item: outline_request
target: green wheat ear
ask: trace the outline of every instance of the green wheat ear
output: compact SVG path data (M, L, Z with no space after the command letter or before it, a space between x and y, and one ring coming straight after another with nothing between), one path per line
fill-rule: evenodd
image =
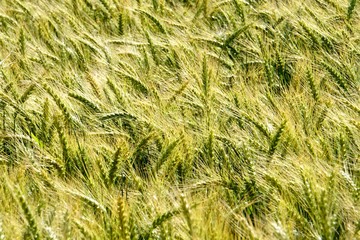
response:
M148 95L150 90L149 89L143 81L137 78L127 74L122 73L123 77L124 77L130 82L134 89L143 94L144 95Z
M79 13L79 9L78 0L74 0L70 1L72 2L73 11L75 15L78 15Z
M123 106L125 106L125 102L124 98L120 92L118 88L115 84L114 82L109 79L108 78L107 84L112 92L113 92L115 96L117 101Z
M70 194L80 199L87 205L91 207L95 213L102 213L102 214L106 213L106 208L102 205L96 200L90 196L87 196L87 195L75 192L68 191Z
M189 234L193 240L194 236L195 238L194 227L195 229L194 223L192 217L190 206L187 201L185 197L185 195L181 194L180 197L180 202L181 210L185 218L187 225L189 233Z
M223 48L225 48L225 49L229 47L230 47L230 46L241 34L246 32L252 25L253 24L249 24L245 26L240 28L232 33L232 34L225 39L223 43Z
M159 65L160 63L160 61L158 57L157 56L157 51L153 42L148 32L145 31L145 35L149 46L151 55L156 65Z
M350 0L350 1L347 11L347 18L349 21L352 17L356 6L357 0Z
M275 86L274 76L274 72L273 67L271 64L269 60L265 60L264 63L265 71L265 75L268 85L271 90L273 90Z
M149 19L151 20L161 33L166 34L166 30L165 29L158 19L149 13L145 11L141 10L136 10L140 13L145 16Z
M241 3L237 0L232 0L233 3L235 7L236 11L236 12L239 16L243 24L244 23L246 22L244 8L242 4L243 3Z
M314 47L317 47L321 45L320 42L320 40L318 36L314 30L307 26L307 25L304 21L300 21L299 23L302 28L303 28L305 32L310 38L312 42Z
M153 221L146 231L147 232L142 233L141 238L142 239L151 239L152 232L157 228L160 227L162 227L164 223L170 220L175 216L180 214L181 212L180 210L176 209L174 210L168 211L162 214L158 215L157 216ZM165 234L165 238L163 239L167 239L166 237L170 234Z
M62 236L63 234L64 239L69 239L71 237L71 233L73 229L72 228L72 221L70 219L70 215L68 210L67 209L63 217L62 232Z
M25 30L21 29L19 40L20 47L20 51L23 56L25 55L26 42L24 41L26 41L24 31Z
M126 204L124 199L121 197L119 197L117 203L117 210L119 225L121 236L122 239L126 240L130 240L129 223L129 219L128 212L126 208Z
M158 0L152 0L152 4L155 11L157 11L159 6L159 4Z
M163 152L160 157L157 161L155 168L155 172L158 172L163 164L165 163L177 146L182 140L182 138L176 140L167 146Z
M275 152L278 146L280 139L283 134L285 128L286 122L284 121L280 126L273 137L272 138L270 142L269 150L268 152L271 157Z
M317 102L319 99L319 94L317 86L316 86L314 78L311 71L309 70L307 70L306 75L306 77L310 87L313 99Z
M28 223L29 231L33 239L38 240L42 238L38 229L38 225L37 224L34 216L31 211L29 206L28 203L24 197L20 192L20 190L17 190L17 197L19 201L21 207L25 215L25 217Z
M65 174L70 172L68 171L70 171L72 167L71 156L70 150L68 146L68 142L64 132L63 126L62 125L56 117L55 122L55 126L58 132L59 140L60 138L60 143L62 151L62 158L64 166L65 172Z
M113 12L113 10L110 6L109 2L106 0L99 0L100 2L109 13L111 15L115 14Z
M118 31L119 35L124 35L124 27L125 29L124 23L125 19L124 18L124 14L122 13L120 13L118 17Z
M91 10L95 9L94 8L93 4L88 0L83 0L83 2L84 2L86 7L87 7Z
M334 8L338 11L342 11L341 8L338 4L338 3L332 0L324 0L326 3Z
M6 75L2 75L4 76L4 80L6 84L7 83L6 87L4 88L5 90L5 92L10 91L14 98L18 100L19 98L20 100L20 97L15 84L13 81L9 81L5 76Z
M48 131L50 116L50 110L48 98L46 98L44 103L43 106L43 110L42 114L40 130L41 130L40 134L40 138L43 142L47 142L47 140L49 140L50 135L49 137Z
M155 229L159 226L160 226L164 223L169 220L173 217L181 213L181 211L177 209L169 211L157 216L154 221L153 221L151 225L151 229Z
M269 139L271 138L270 135L269 131L265 125L253 118L249 116L244 116L244 117L247 121L251 123L265 136Z
M80 231L82 235L83 235L85 239L89 239L90 240L95 239L92 235L87 229L87 228L82 225L82 224L77 221L74 221L74 223L76 226Z
M101 111L97 104L82 96L75 93L70 92L68 95L73 98L80 102L84 105L90 109L91 109L95 112L99 112Z
M22 103L24 103L30 96L35 89L36 84L31 84L26 90L20 98L19 102L20 101Z
M185 81L174 93L170 98L168 102L168 104L169 104L176 100L177 97L182 95L182 93L186 90L188 85L189 85L190 81Z
M110 164L110 168L108 174L108 179L111 183L115 183L117 172L119 167L120 153L121 149L119 148L118 148L114 155L114 156Z
M332 76L335 81L339 86L340 87L347 93L348 91L348 84L342 75L338 70L327 63L325 62L321 62L322 65L326 70Z
M1 217L0 219L0 240L5 240L6 238L5 234L3 230L3 225Z
M205 98L206 99L208 99L210 90L210 79L208 66L206 57L204 55L202 66L202 87Z
M72 117L68 109L61 99L49 85L45 83L43 83L43 87L53 99L58 107L59 107L62 112L63 115L67 123L71 123L72 121Z

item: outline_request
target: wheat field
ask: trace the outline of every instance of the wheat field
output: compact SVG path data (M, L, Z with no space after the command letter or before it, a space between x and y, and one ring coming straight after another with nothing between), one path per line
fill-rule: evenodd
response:
M231 239L315 239L319 240L360 239L360 3L353 0L80 0L0 0L0 239L162 239L222 240Z

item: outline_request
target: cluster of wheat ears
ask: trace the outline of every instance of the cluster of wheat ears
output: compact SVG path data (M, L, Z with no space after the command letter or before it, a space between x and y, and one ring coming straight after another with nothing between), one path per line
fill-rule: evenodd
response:
M8 0L0 1L0 240L9 239L265 239L360 239L360 4L355 0Z

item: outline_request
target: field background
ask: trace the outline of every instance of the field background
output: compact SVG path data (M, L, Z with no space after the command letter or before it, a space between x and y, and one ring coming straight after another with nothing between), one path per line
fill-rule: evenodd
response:
M360 4L355 0L223 0L0 0L0 239L302 239L360 239Z

